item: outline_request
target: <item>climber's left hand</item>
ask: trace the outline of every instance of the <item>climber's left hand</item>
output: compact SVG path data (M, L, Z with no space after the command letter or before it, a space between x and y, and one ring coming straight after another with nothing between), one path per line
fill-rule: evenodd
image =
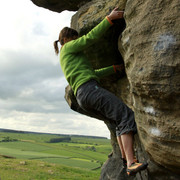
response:
M120 71L120 72L124 70L124 65L123 64L119 64L117 65L113 65L116 71Z

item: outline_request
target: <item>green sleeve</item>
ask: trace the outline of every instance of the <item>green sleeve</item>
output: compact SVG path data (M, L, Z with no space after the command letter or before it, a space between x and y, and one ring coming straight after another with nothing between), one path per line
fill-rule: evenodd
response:
M73 40L65 44L66 50L67 51L70 53L74 53L82 51L87 48L93 44L102 37L102 36L109 28L112 24L112 23L108 18L107 16L103 21L102 21L87 34L75 40Z
M113 66L108 66L110 67L107 67L95 70L95 74L100 78L104 77L105 76L111 75L111 74L115 73Z

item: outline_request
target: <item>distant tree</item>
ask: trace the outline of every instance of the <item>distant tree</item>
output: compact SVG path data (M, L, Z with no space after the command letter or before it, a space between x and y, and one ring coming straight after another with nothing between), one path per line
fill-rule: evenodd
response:
M3 137L4 139L0 142L9 142L18 141L18 139L13 139L9 137Z
M96 152L96 149L93 145L91 148L92 151Z
M96 148L93 146L86 146L85 149L87 150L96 152Z
M71 137L64 137L62 138L51 138L49 142L49 143L53 143L64 142L70 142L71 141Z

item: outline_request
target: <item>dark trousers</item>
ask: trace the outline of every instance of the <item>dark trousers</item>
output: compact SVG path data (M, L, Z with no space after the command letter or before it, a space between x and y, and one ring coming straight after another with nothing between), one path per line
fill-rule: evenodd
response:
M77 101L81 108L85 110L86 111L95 111L101 114L106 118L109 120L114 121L117 125L116 131L116 135L119 136L125 133L128 133L132 131L135 134L137 131L137 129L134 117L134 112L116 96L112 93L101 87L99 85L95 80L90 80L82 85L78 88L76 97Z

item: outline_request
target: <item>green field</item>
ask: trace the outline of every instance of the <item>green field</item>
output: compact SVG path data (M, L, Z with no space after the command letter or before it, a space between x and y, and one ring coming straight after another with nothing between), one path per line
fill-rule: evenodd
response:
M99 179L100 170L93 171L85 169L75 168L70 167L57 164L42 162L44 161L35 160L31 160L11 159L7 159L0 156L0 176L1 180L95 180Z
M107 157L111 150L110 140L101 138L80 137L70 136L70 141L66 142L48 143L52 138L62 138L59 135L43 134L17 133L0 132L0 157L1 163L0 176L2 180L15 179L21 180L22 179L86 179L90 179L94 180L99 179L100 172L100 168L107 159ZM20 162L25 162L23 166ZM11 173L12 179L8 174ZM7 142L3 142L6 138ZM19 175L19 177L17 178L14 177Z

